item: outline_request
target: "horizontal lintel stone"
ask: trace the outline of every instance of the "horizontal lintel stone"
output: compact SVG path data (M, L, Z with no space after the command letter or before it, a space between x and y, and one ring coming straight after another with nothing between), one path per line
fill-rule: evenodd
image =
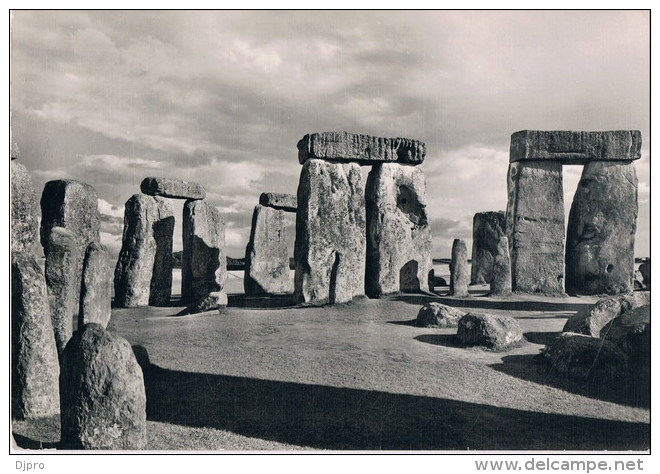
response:
M184 181L175 179L156 177L146 177L140 185L142 193L153 196L159 196L167 198L182 199L202 200L206 197L206 193L203 187L197 183Z
M259 204L263 206L290 212L296 212L297 208L297 196L293 194L275 193L262 193L259 200Z
M387 138L344 132L322 132L305 135L298 143L299 157L300 164L304 164L308 159L315 158L331 161L342 162L354 162L364 165L369 165L381 162L394 162L412 164L422 164L426 153L425 143L421 141L407 138Z
M567 164L583 164L593 161L632 161L641 158L641 132L637 130L593 131L547 131L523 130L512 134L510 148L510 162L526 160L550 160L557 161Z

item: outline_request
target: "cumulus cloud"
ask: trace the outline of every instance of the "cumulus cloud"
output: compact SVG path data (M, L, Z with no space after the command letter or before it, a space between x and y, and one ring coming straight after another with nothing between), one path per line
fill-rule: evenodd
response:
M71 178L91 183L105 202L118 208L135 192L144 176L155 175L197 181L207 189L209 201L226 215L233 253L245 247L252 209L262 191L295 192L299 171L296 143L306 132L344 130L383 136L407 136L427 142L428 155L423 168L427 174L429 217L459 222L453 233L466 235L475 211L505 209L509 136L519 129L641 129L644 156L637 164L640 186L640 220L650 216L644 192L650 188L649 131L649 12L640 11L516 11L352 12L240 11L190 12L167 11L17 11L13 13L11 51L12 137L21 149L21 160L33 174L38 190L48 179ZM439 228L433 251L445 254L452 237ZM580 174L566 169L566 203ZM639 222L638 242L648 245L648 225Z

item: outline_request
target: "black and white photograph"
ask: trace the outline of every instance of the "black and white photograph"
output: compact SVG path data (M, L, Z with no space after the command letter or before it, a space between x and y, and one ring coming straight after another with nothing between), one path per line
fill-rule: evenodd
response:
M596 470L647 470L651 457L651 10L13 10L8 10L9 226L8 410L10 469L27 470L26 456L39 463L59 462L57 454L188 454L330 454L461 454L464 472L497 471L493 462L518 459L508 470L566 470L550 455L603 455ZM474 461L469 453L492 453Z

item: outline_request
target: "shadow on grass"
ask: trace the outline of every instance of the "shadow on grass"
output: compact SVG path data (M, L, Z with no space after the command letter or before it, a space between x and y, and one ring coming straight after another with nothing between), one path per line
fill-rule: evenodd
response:
M532 449L611 450L644 450L650 447L650 425L562 415L538 413L445 399L375 391L265 380L250 378L176 371L151 366L144 372L147 395L147 415L149 420L195 427L208 427L231 431L242 435L321 449L400 450Z
M278 309L293 308L297 307L297 302L293 294L277 295L251 296L243 294L228 294L228 307L233 307L255 309Z
M543 345L547 345L551 342L562 333L560 332L527 332L522 335L531 343Z
M443 346L447 347L458 348L464 348L456 334L424 334L415 337L414 339L418 341L430 344Z
M404 294L391 297L392 301L400 301L417 305L423 305L433 301L454 307L462 307L482 309L508 310L517 311L578 311L584 309L593 305L593 303L571 303L556 301L517 301L505 300L497 301L483 299L479 297L462 298L460 299L443 296L415 295Z
M416 323L417 319L415 318L416 319L401 321L395 321L397 320L391 321L386 321L390 324L407 326L416 327Z
M646 402L644 397L639 394L640 387L632 387L625 381L621 381L615 385L603 386L602 384L597 386L590 385L587 380L572 378L558 374L551 370L549 363L539 354L535 355L517 355L503 356L501 364L496 364L489 366L495 370L508 375L535 383L560 389L572 393L584 396L626 405L648 407L651 402ZM556 335L560 333L525 333L527 339L535 334Z

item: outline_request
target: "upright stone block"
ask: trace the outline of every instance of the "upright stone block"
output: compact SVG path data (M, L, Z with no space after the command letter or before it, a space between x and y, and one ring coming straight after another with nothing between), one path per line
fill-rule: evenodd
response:
M78 328L90 323L96 323L105 329L111 317L112 275L110 267L108 252L104 246L99 243L93 242L87 248L84 261L81 288Z
M279 193L261 193L259 201L260 205L289 212L296 212L297 208L297 199L296 195Z
M225 223L219 211L213 206L204 201L189 200L185 203L183 213L183 245L182 268L182 299L189 304L190 312L201 312L213 309L219 309L227 305L227 297L225 289L225 283L227 270L225 250Z
M473 236L471 272L471 284L479 284L490 283L493 266L494 257L497 252L497 246L501 236L505 234L505 214L502 210L493 212L480 212L475 214L473 220Z
M284 211L258 205L254 209L250 239L246 249L246 260L244 276L244 290L247 295L270 294L284 294L293 292L293 286L290 278L288 249L286 243L286 225L284 217Z
M599 131L546 131L524 130L511 135L510 162L525 160L543 160L556 161L566 164L585 164L592 161L631 161L641 158L641 145L642 141L640 131L634 130Z
M634 164L618 162L595 162L585 165L572 205L569 217L566 252L566 291L572 294L618 294L633 290L634 266L634 245L638 207L637 196L637 178Z
M172 244L175 221L173 208L166 199L138 193L132 196L125 205L124 227L122 245L114 275L115 302L118 307L131 307L149 305L167 305L171 296L172 274Z
M333 163L311 158L305 162L301 172L297 196L298 202L295 249L294 254L296 264L295 277L295 293L299 301L317 305L347 302L364 293L366 234L364 190L359 166L353 163L349 164Z
M77 280L76 265L78 258L78 247L74 233L60 227L53 227L48 242L48 247L45 251L46 256L45 267L45 276L51 317L54 330L57 348L60 355L73 332L73 320L78 316L79 305L75 284Z
M206 193L202 186L197 183L174 179L155 177L146 177L140 185L142 193L153 196L160 196L165 198L202 200L206 197Z
M510 164L508 174L508 199L506 219L506 230L510 248L512 283L512 290L523 293L541 293L551 295L562 295L564 288L564 216L562 166L559 161L518 161Z
M30 176L26 168L21 164L13 160L10 163L10 222L11 226L10 237L10 246L12 251L21 251L32 252L33 248L37 241L38 231L38 214L36 193Z
M58 386L59 366L58 356L48 303L45 278L35 258L27 253L13 252L11 261L12 275L12 312L11 316L12 326L12 418L17 419L27 419L51 416L59 412L60 403Z
M468 268L467 249L465 242L460 239L454 239L452 249L450 267L450 295L458 297L464 297L469 296L468 288L470 277L470 273Z
M63 449L94 449L131 450L144 449L146 442L146 398L143 374L130 345L126 340L104 330L100 325L92 323L78 329L66 347L62 360L62 369L59 383L62 401L61 420L61 441Z
M87 247L90 243L99 241L100 219L98 208L98 198L96 190L88 184L72 180L54 180L46 183L41 198L42 219L41 224L41 243L47 253L52 228L57 227L65 228L74 235L77 243L76 279L75 284L76 294L74 299L79 300L83 260Z
M299 161L302 165L307 159L322 159L327 161L344 162L354 162L365 165L371 165L386 162L393 162L413 164L422 164L426 153L425 144L417 140L405 138L387 138L356 134L345 132L324 132L305 135L298 143Z
M367 251L365 284L367 295L373 297L399 292L427 292L433 289L433 268L431 252L431 234L426 205L426 187L424 172L418 167L393 163L386 163L374 166L368 176L365 195L367 224Z
M501 235L498 239L496 248L494 253L493 258L490 282L490 295L494 296L507 295L511 293L511 269L508 240L505 235Z

